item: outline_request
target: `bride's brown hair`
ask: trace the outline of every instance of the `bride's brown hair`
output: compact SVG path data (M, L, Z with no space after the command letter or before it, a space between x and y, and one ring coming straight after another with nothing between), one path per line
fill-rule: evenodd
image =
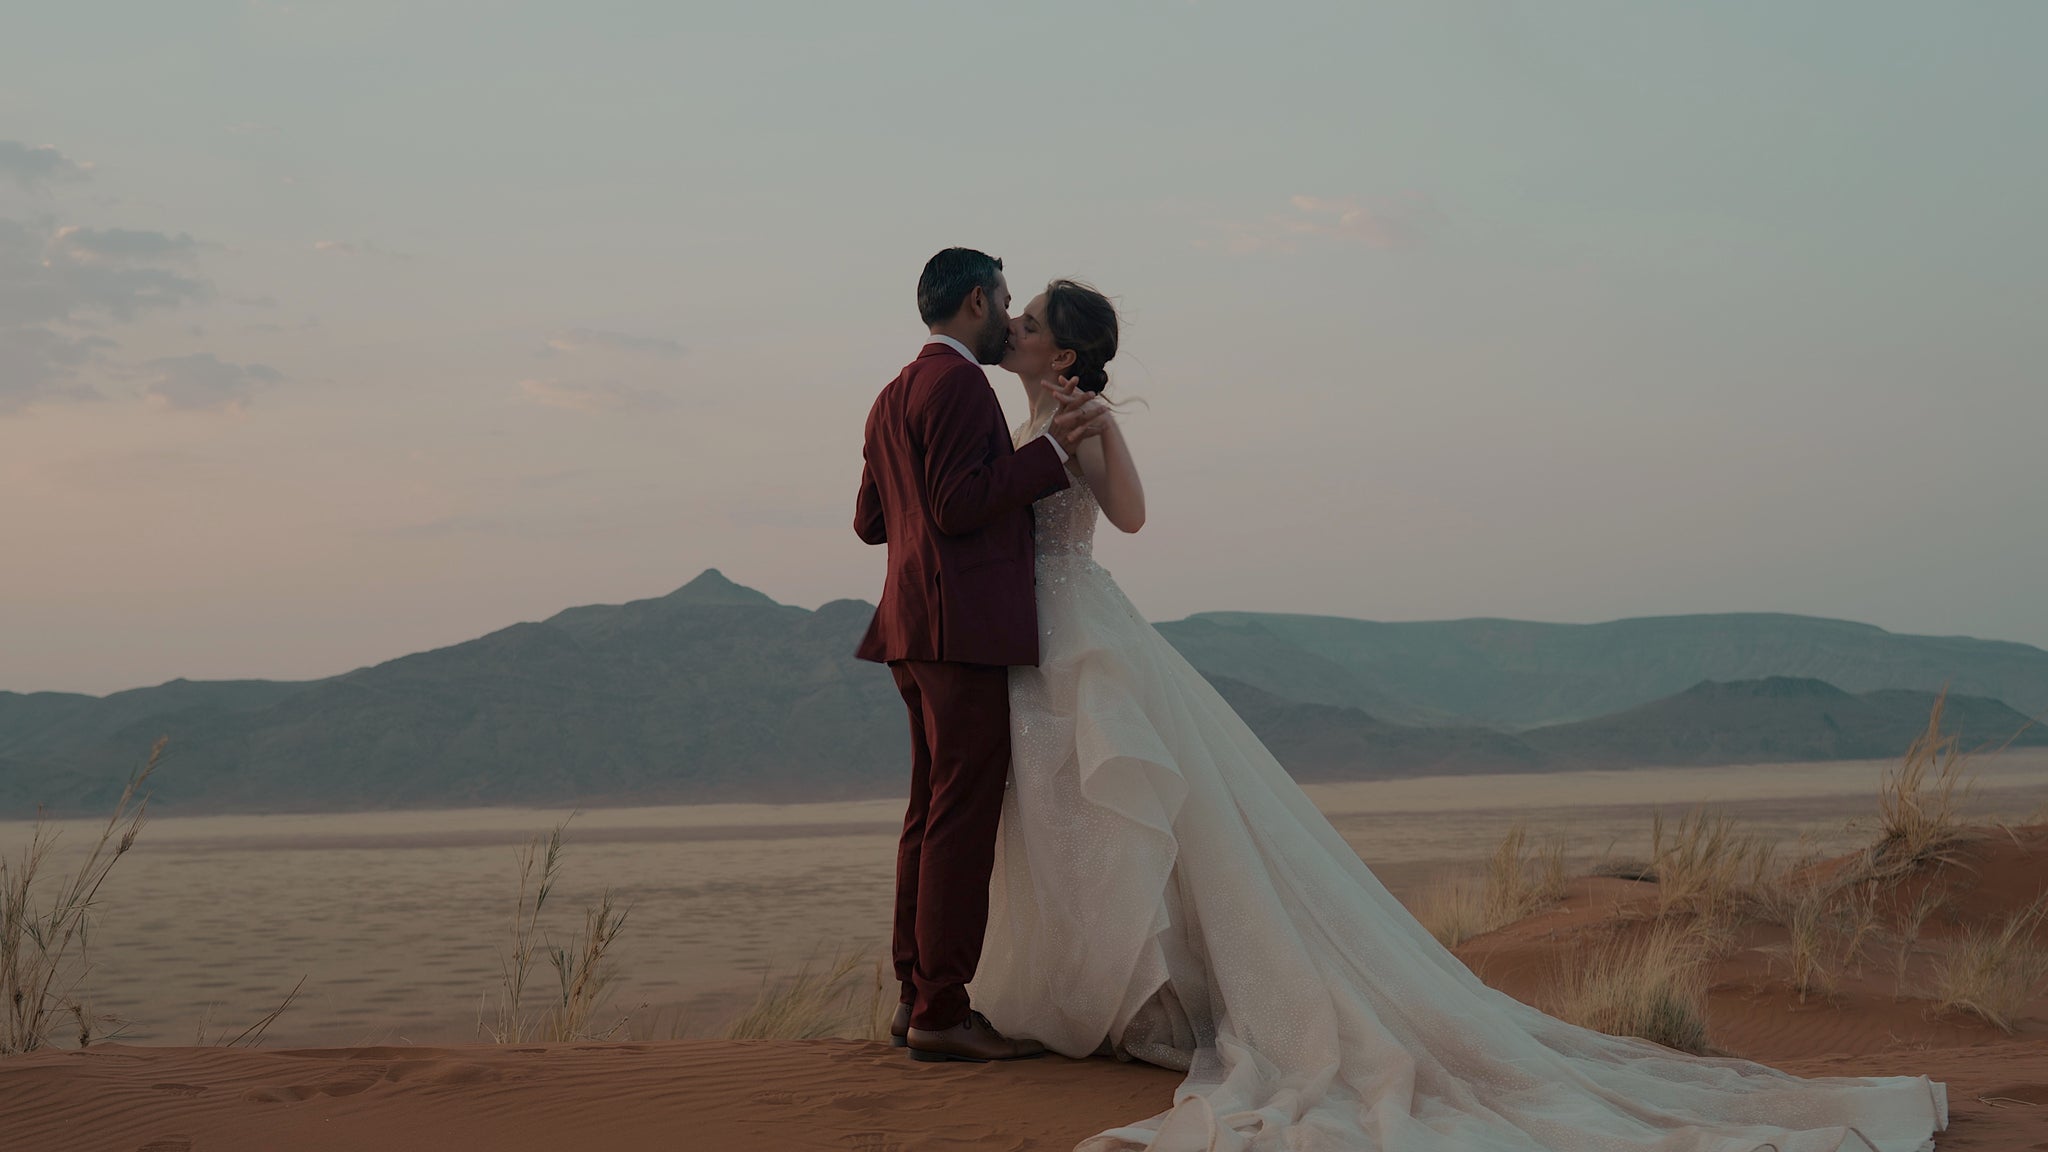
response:
M1057 347L1075 352L1075 362L1061 374L1076 378L1080 389L1099 394L1107 385L1106 365L1117 353L1119 333L1117 312L1111 301L1092 286L1070 279L1057 279L1047 284L1045 311L1047 325Z

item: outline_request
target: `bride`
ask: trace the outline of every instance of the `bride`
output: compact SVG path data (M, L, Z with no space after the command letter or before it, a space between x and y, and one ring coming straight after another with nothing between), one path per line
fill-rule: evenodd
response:
M1245 1152L1916 1152L1947 1122L1945 1087L1924 1077L1800 1079L1748 1061L1690 1057L1645 1041L1610 1037L1550 1017L1484 985L1402 908L1220 696L1137 611L1090 553L1098 513L1127 533L1144 524L1143 492L1126 442L1113 424L1069 461L1074 484L1034 506L1040 665L1010 669L1013 775L1003 806L986 943L970 996L996 1028L1074 1058L1107 1053L1186 1071L1169 1110L1086 1139L1076 1151ZM1037 436L1072 386L1100 393L1118 342L1113 304L1087 285L1055 280L1014 320L1004 368L1021 377L1033 414L1016 436Z

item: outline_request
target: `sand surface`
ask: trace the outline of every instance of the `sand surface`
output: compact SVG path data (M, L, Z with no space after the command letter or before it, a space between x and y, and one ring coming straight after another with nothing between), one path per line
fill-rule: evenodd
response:
M1092 1133L1164 1110L1180 1074L1143 1065L1055 1057L1004 1065L921 1065L880 1043L856 1040L742 1041L680 1039L514 1046L391 1042L255 1049L120 1043L0 1059L0 1151L164 1152L353 1149L719 1149L723 1152L987 1150L1063 1152ZM476 995L492 976L489 905L507 902L508 849L543 813L489 812L165 821L146 830L153 851L122 862L132 893L107 908L99 986L126 975L137 1006L175 1010L198 984L158 980L120 955L141 945L158 970L194 963L234 988L260 984L283 957L309 965L323 948L343 954L318 968L337 988L301 1029L401 1031L383 1021L447 980L451 996ZM2048 1152L2048 996L2031 1002L2010 1034L1930 1002L1924 986L1944 940L2048 895L2048 827L1987 828L1939 875L1949 898L1915 938L1902 973L1860 964L1828 996L1797 997L1786 983L1781 930L1753 925L1713 971L1708 1039L1718 1050L1809 1075L1926 1074L1949 1085L1953 1121L1939 1152ZM749 963L859 925L886 889L888 831L873 818L894 804L765 809L616 810L579 819L576 864L637 892L644 905L681 904L652 936L744 975ZM1515 819L1570 832L1579 857L1591 860L1641 832L1647 808L1716 800L1772 835L1824 848L1865 842L1843 817L1868 812L1878 766L1832 766L1819 770L1717 770L1554 778L1317 787L1316 799L1370 862L1412 881L1475 861ZM1538 1005L1581 943L1639 923L1654 886L1591 876L1575 881L1562 904L1463 945L1459 954L1491 983ZM2048 759L2006 760L1989 773L1976 801L1985 811L2032 813L2048 795ZM155 928L111 932L125 914L153 913ZM673 866L697 869L694 878L656 875Z
M492 809L301 816L153 817L103 890L88 988L92 1009L130 1021L122 1041L177 1045L243 1028L276 1005L303 976L302 996L266 1036L272 1046L473 1042L487 999L495 996L517 882L514 849L566 812ZM878 955L887 934L900 799L834 804L689 806L590 810L574 817L551 923L564 933L578 925L585 904L608 885L632 908L617 950L616 1010L634 1039L712 1037L770 973L786 974L807 956L863 946ZM1308 793L1395 894L1407 900L1444 873L1475 869L1514 822L1569 840L1573 864L1646 849L1651 811L1714 803L1773 840L1833 852L1862 843L1884 761L1422 779L1309 786ZM2048 749L1985 760L1973 808L1988 817L2014 819L2048 803ZM98 832L92 821L63 822L55 866ZM28 837L28 824L0 822L0 851L13 856Z
M881 1044L857 1041L765 1042L677 1041L511 1048L403 1047L256 1052L210 1048L125 1048L41 1055L0 1063L0 1132L9 1152L359 1152L412 1149L548 1152L589 1148L631 1152L1065 1152L1093 1132L1164 1110L1179 1074L1142 1065L1054 1057L1005 1065L920 1065ZM1953 1126L1938 1140L1938 1152L2024 1152L2048 1148L2048 1049L2036 1040L1922 1054L1787 1061L1786 1069L1808 1075L1925 1072L1949 1083Z

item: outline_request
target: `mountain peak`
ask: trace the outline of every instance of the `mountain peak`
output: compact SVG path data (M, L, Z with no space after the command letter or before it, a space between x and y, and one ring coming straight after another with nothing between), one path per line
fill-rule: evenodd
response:
M1726 681L1704 680L1682 694L1688 696L1713 696L1769 699L1830 698L1846 697L1850 695L1835 685L1816 678L1789 676L1767 676L1758 678Z
M665 598L669 601L694 604L730 604L772 606L777 603L761 592L737 584L729 580L717 568L707 568L701 574Z

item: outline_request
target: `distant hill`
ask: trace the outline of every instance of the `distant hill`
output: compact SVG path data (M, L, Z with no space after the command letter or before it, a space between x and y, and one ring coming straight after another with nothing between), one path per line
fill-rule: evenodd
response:
M2029 716L2048 711L2048 651L2018 643L1895 634L1864 624L1780 614L1728 614L1632 619L1584 626L1487 619L1407 623L1383 623L1330 617L1217 612L1159 626L1204 674L1233 677L1287 699L1358 708L1384 719L1419 724L1468 724L1513 731L1607 715L1671 695L1706 680L1725 682L1787 676L1821 680L1854 694L1887 688L1996 698Z
M1407 776L1535 771L1557 767L1556 757L1512 735L1473 727L1420 727L1390 723L1354 708L1286 700L1242 682L1223 677L1210 677L1211 683L1297 781L1312 782L1390 778Z
M102 810L158 734L173 740L156 792L164 811L341 810L500 804L585 804L731 800L779 801L901 795L906 771L908 728L887 670L851 658L872 607L851 599L808 610L779 604L710 570L668 597L586 607L318 681L179 681L105 696L0 693L0 817ZM1953 680L1952 714L1974 738L2003 739L2023 722L2015 709L1965 685L1994 684L2022 699L2048 680L2048 654L2022 645L1898 636L1858 625L1796 617L1687 617L1574 627L1485 620L1399 626L1326 618L1212 613L1161 627L1300 780L1328 780L1445 773L1536 771L1587 765L1704 763L1896 755L1924 722L1932 688ZM1867 689L1852 693L1796 672L1816 663ZM1725 667L1761 669L1750 677L1703 673ZM1520 721L1554 714L1573 719L1538 727Z
M1775 677L1730 683L1703 682L1679 694L1609 716L1520 733L1523 742L1576 766L1684 765L1885 758L1898 756L1925 728L1936 694L1903 690L1851 694L1824 682L1808 678ZM1944 707L1944 729L1961 736L1965 749L2012 740L2015 746L2048 744L2048 727L2028 725L2026 718L1997 700L1951 694Z
M840 601L807 612L730 583L714 569L665 598L570 609L539 623L520 623L469 642L401 658L321 681L271 686L173 684L107 698L0 695L0 761L47 766L34 774L0 768L0 811L22 812L40 801L67 810L105 805L156 734L172 737L171 756L156 785L168 809L241 810L335 809L531 803L821 799L888 792L901 774L907 740L902 704L885 670L850 658L871 609L859 601ZM161 694L162 708L142 705L150 694Z

